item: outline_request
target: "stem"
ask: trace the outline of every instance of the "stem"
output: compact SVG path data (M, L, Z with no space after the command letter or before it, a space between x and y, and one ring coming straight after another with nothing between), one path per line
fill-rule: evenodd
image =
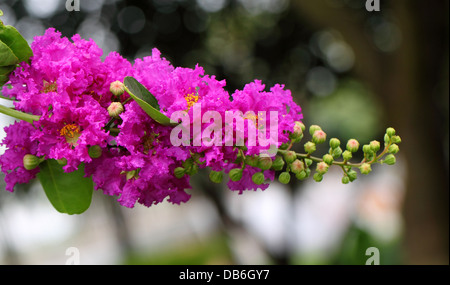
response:
M0 93L0 99L1 99L12 101L16 101L14 99L4 96Z
M6 107L2 105L0 105L0 113L2 113L9 116L31 123L35 122L33 121L38 121L40 117L38 116L25 113L21 112L11 108Z

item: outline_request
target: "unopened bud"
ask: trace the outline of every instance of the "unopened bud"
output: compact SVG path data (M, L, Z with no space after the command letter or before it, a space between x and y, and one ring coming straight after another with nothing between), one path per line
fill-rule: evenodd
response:
M229 175L230 179L235 182L242 180L243 172L241 168L236 168L231 170L230 169Z
M305 142L304 147L305 151L309 154L314 153L312 152L316 151L316 144L313 142L310 141L306 143Z
M356 171L352 170L351 170L347 172L347 174L349 178L350 182L351 182L357 179L357 175Z
M334 159L339 158L342 154L342 149L339 147L335 147L337 148L333 149L331 155L332 155Z
M260 168L262 170L267 170L271 168L272 164L272 159L268 156L261 156L259 159L258 164L258 168Z
M324 143L326 140L326 133L322 130L316 130L313 135L312 138L312 139L314 143L319 144Z
M319 173L316 172L313 176L313 179L317 182L321 182L323 179L323 175Z
M112 117L117 118L124 110L123 105L119 102L112 102L108 108L107 109L109 116Z
M251 156L247 156L245 159L245 163L250 166L255 167L257 167L259 159L257 158L259 157Z
M40 160L37 156L30 154L26 154L23 158L23 165L26 170L32 170L34 169L39 166Z
M209 175L210 180L215 183L221 183L223 179L223 172L221 171L211 171Z
M329 144L330 144L331 149L335 149L340 146L340 140L336 138L333 138L331 139Z
M372 151L376 153L378 150L379 152L380 146L380 142L378 141L374 140L370 142L370 147Z
M120 81L117 80L117 81L112 82L110 85L110 90L115 96L119 96L123 94L125 90L124 84Z
M252 180L256 185L260 185L264 183L265 179L264 174L260 172L258 172L254 174L253 173Z
M292 162L291 166L291 170L294 174L298 174L305 169L304 163L301 161L297 159L293 162Z
M372 171L371 166L371 165L367 163L364 163L359 167L361 174L368 174Z
M280 147L278 148L281 150L285 150L289 147L289 143L282 143Z
M309 129L309 132L311 136L316 132L314 131L321 130L321 127L317 125L311 125Z
M289 151L285 153L284 154L284 158L286 162L287 163L291 163L297 158L297 154L293 151Z
M280 183L287 184L290 182L290 178L291 178L290 174L287 172L283 172L279 175L278 179Z
M296 174L296 178L300 180L303 180L307 178L307 174L305 170L302 171L298 174Z
M390 141L390 138L387 133L386 135L385 133L384 138L385 145L388 145Z
M289 138L295 140L301 138L303 135L304 125L301 122L297 121L296 121L294 126L293 131L289 136ZM302 124L303 125L303 129L302 126Z
M272 163L272 169L276 171L278 171L282 170L285 164L285 163L282 157L280 156L276 156L275 160Z
M389 165L392 165L396 163L396 159L394 155L393 154L389 154L389 156L388 154L384 160L384 164L385 163Z
M184 168L182 167L177 167L176 169L175 167L174 173L175 177L179 179L183 177L184 177L185 173L186 173Z
M318 162L316 168L316 172L322 175L326 173L328 171L329 165L324 162Z
M323 160L326 164L330 165L332 164L334 160L332 155L328 154L326 154L323 156Z
M311 165L313 161L311 159L305 158L304 160L306 164L307 167L311 166Z
M342 155L343 159L347 161L351 159L352 158L352 154L349 150L345 150L347 151L344 151Z
M88 150L88 153L90 157L96 159L94 158L99 158L102 154L102 150L100 146L96 145L92 145L94 146L90 146Z
M186 168L186 174L191 175L189 176L195 175L198 171L199 168L197 164L192 164L190 167Z
M394 136L396 132L394 128L390 127L386 129L386 134L390 137Z
M350 181L349 177L347 176L343 176L342 181L343 184L348 184Z
M373 152L373 151L370 145L368 144L363 145L363 149L362 147L364 153L369 154Z
M356 152L357 151L359 147L359 143L358 141L354 139L350 139L347 143L347 147L346 145L348 151L352 152Z
M396 154L399 150L399 148L397 144L393 144L388 148L388 152L392 154Z
M401 143L401 139L400 136L395 135L391 137L391 139L393 143L398 143L396 144Z

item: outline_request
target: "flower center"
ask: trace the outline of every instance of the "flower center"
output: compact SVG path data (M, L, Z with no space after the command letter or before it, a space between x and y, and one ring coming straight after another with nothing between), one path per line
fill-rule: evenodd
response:
M43 87L41 92L43 93L56 92L57 90L57 84L54 82L51 83L45 80L43 80Z
M76 145L79 137L80 135L80 130L78 126L74 124L67 124L69 125L65 125L60 131L60 135L65 137L67 142L68 143Z
M185 99L187 103L188 109L189 110L194 104L198 102L198 98L199 99L197 94L193 93L188 93L190 94L185 95Z

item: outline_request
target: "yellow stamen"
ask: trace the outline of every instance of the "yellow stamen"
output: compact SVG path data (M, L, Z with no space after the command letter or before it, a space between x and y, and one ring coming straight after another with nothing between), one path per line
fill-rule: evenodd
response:
M43 80L43 87L41 93L43 93L56 92L57 90L57 84L55 82L51 83L45 80Z
M67 124L69 125L65 125L60 131L60 135L65 137L67 142L72 144L76 145L78 139L80 135L80 130L78 126L74 124Z
M199 97L198 99L198 94L192 93L188 93L190 94L185 95L185 99L187 103L188 107L188 111L196 102L197 104Z

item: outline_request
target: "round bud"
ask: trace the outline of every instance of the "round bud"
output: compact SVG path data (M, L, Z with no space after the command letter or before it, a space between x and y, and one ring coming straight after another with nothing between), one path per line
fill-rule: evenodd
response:
M282 143L279 149L281 150L285 150L289 147L289 143Z
M384 164L385 163L389 165L392 165L396 163L396 159L394 155L393 154L389 154L389 156L388 154L384 160Z
M335 149L340 146L340 140L336 138L332 138L329 143L331 148L334 149Z
M246 164L253 167L257 167L259 159L257 158L259 157L252 156L249 156L245 157L245 164Z
M311 125L309 129L309 132L311 136L313 135L315 131L320 130L321 130L321 127L317 125Z
M370 147L372 151L376 153L378 150L379 152L380 146L380 142L378 141L374 140L370 142Z
M280 156L276 156L275 160L272 163L272 169L276 171L279 171L283 169L285 163L282 157Z
M344 151L342 155L344 160L348 161L349 160L352 158L352 154L349 150L345 150L347 151Z
M23 165L26 170L32 170L34 169L39 166L40 160L37 156L30 154L26 154L23 158Z
M347 172L347 174L349 178L350 182L351 182L357 179L357 175L356 171L352 170L351 170Z
M264 183L265 179L264 174L260 172L258 172L254 174L253 173L252 180L256 185L260 185Z
M259 156L258 166L256 166L262 170L267 170L271 168L272 164L273 163L271 158L268 156L261 156L260 158Z
M304 164L303 162L297 159L293 162L292 161L291 167L290 165L291 169L291 170L294 174L298 174L305 169Z
M284 158L287 164L288 163L292 163L297 157L296 153L293 151L287 151L289 152L284 153Z
M351 152L355 152L357 151L359 147L359 143L358 141L354 139L350 139L347 143L347 147L346 145L347 150Z
M373 151L369 144L364 144L362 150L363 148L363 152L368 154L373 152Z
M322 175L326 173L327 173L329 166L329 165L324 162L318 162L316 168L316 172Z
M397 144L393 144L388 148L388 152L392 154L394 154L398 153L399 149L399 148Z
M302 123L298 121L296 121L294 125L293 131L289 136L289 138L294 140L297 139L298 139L303 136L303 132L304 126ZM302 124L303 125L303 129L302 126Z
M117 118L124 110L123 105L119 102L112 102L108 108L107 109L109 116L112 117Z
M400 136L395 135L391 137L391 139L393 143L398 143L396 144L401 143L401 139Z
M342 149L339 147L335 147L337 148L333 149L331 155L332 155L334 159L339 158L342 154Z
M96 159L94 158L99 158L102 154L102 150L100 146L96 145L92 145L94 146L90 146L88 150L88 153L90 157Z
M370 173L372 171L371 166L371 165L367 163L364 163L359 167L361 174L366 174L366 175Z
M394 136L396 132L394 128L390 127L386 129L386 134L390 137Z
M298 121L296 121L295 124L299 125L302 131L302 134L304 132L306 128L304 124L302 122Z
M332 164L334 160L333 156L329 154L325 154L323 157L323 160L326 164L331 165L332 165Z
M243 175L243 170L240 168L236 168L231 170L230 169L229 176L232 181L236 182L241 180Z
M117 81L112 82L110 85L110 90L115 96L119 96L123 94L125 90L124 84L120 81L117 80Z
M349 177L347 176L343 176L342 181L343 184L348 184L350 181Z
M198 171L199 168L197 164L192 164L190 167L186 168L186 174L191 175L189 176L195 175Z
M323 179L323 175L319 173L315 173L313 176L313 179L317 182L321 182Z
M288 184L290 181L291 176L290 175L288 172L282 172L279 176L278 178L279 182L283 183L284 184Z
M177 167L176 169L175 167L174 173L175 177L179 179L183 177L184 177L185 173L185 169L182 167Z
M386 135L385 133L384 138L385 145L389 144L390 140L390 138L387 133Z
M223 172L221 171L211 171L209 175L210 180L215 183L221 183L223 179Z
M312 138L312 139L314 143L319 144L324 143L326 140L326 133L322 130L316 130L313 135Z
M306 143L305 142L304 147L305 151L309 154L314 153L312 152L316 151L316 144L313 142L310 141Z
M300 180L303 180L307 178L307 174L305 170L302 171L298 174L296 174L296 178Z
M313 161L311 159L305 158L304 160L306 164L307 167L311 166L311 165Z

